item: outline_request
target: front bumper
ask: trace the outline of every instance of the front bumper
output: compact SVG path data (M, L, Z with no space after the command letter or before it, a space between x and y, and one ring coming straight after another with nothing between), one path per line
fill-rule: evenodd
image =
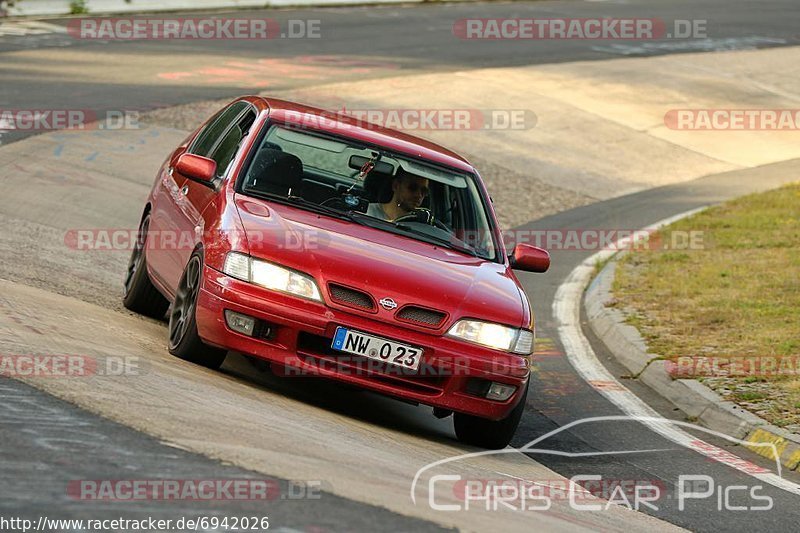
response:
M529 360L524 357L496 352L436 334L428 333L329 307L324 304L274 292L230 277L206 266L196 308L198 334L207 343L271 361L288 376L320 376L330 378L410 401L494 420L503 419L518 403L529 375ZM337 326L343 326L420 347L424 350L422 363L416 372L332 350L330 346ZM265 337L253 337L238 333L228 328L224 314L225 309L251 316L269 325L271 333ZM517 386L516 392L505 402L488 400L476 394L476 384L492 381Z

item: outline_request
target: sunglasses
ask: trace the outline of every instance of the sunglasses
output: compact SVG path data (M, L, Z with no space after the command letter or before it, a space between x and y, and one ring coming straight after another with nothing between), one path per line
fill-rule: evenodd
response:
M407 188L410 192L415 193L421 191L423 196L427 196L429 192L429 188L427 186L423 186L415 182L405 184Z

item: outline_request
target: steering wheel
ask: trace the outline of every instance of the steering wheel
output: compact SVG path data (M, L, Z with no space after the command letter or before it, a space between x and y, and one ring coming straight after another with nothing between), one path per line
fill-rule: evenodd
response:
M395 223L410 222L416 222L430 225L451 233L453 231L442 222L436 219L435 218L430 210L426 208L418 208L394 220Z

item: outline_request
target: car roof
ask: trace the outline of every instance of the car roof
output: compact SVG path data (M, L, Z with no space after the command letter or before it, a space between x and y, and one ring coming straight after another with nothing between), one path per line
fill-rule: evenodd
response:
M285 123L294 123L312 130L344 136L364 142L385 147L391 151L416 157L466 172L475 173L474 167L463 157L437 144L402 132L364 121L358 118L346 115L342 112L321 109L303 104L275 98L258 96L242 98L262 109L269 109L270 117Z

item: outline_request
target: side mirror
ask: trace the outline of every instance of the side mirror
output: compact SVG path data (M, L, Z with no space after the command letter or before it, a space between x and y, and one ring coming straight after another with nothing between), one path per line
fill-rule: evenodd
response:
M185 153L179 157L174 169L180 174L185 176L190 179L200 182L206 185L211 185L215 177L216 171L216 162L211 159L193 154Z
M549 269L550 263L550 255L546 250L533 246L525 244L517 244L514 249L513 253L509 256L510 262L512 268L530 272L541 273L545 272Z

